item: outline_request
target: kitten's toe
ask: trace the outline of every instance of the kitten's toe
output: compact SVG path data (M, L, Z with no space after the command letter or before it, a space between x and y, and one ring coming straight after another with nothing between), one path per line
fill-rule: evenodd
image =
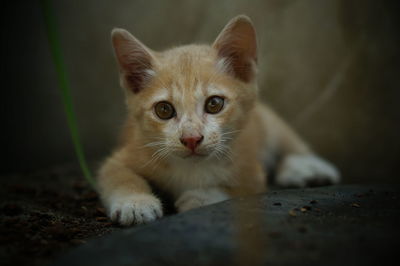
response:
M122 225L129 225L133 223L135 217L134 216L134 211L132 211L132 207L131 204L127 203L126 203L122 205L121 211L120 220L119 220Z
M137 195L122 196L118 196L113 198L110 205L109 212L111 220L120 224L124 226L128 226L134 224L138 224L147 223L155 220L163 216L161 202L155 197L151 195L147 194L135 194Z
M326 185L335 184L340 181L340 175L337 169L333 165L319 157L314 155L290 155L284 159L277 177L277 184L281 186L288 187L322 186Z

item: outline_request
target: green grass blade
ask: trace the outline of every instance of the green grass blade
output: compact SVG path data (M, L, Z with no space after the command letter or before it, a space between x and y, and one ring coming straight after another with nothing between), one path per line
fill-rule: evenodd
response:
M95 182L92 176L86 161L82 145L81 145L76 118L73 106L71 94L66 69L63 58L57 26L52 8L49 0L42 0L41 2L48 39L50 46L51 52L55 66L61 94L68 125L73 143L76 155L85 178L93 186L95 186Z

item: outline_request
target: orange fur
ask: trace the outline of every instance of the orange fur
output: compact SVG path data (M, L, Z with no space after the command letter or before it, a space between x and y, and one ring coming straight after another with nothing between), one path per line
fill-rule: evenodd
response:
M127 32L119 29L113 31L113 42L121 75L121 84L126 90L126 99L128 115L121 145L116 150L105 162L99 172L98 179L99 191L112 219L126 225L133 223L147 222L161 216L161 203L152 193L148 181L169 192L175 197L178 210L182 211L226 199L232 196L259 193L266 190L265 162L272 162L276 155L311 154L310 150L291 129L287 126L269 109L257 101L256 62L256 38L254 28L248 17L240 16L230 21L212 46L202 45L191 45L178 47L159 53L150 50ZM154 105L161 101L172 103L176 111L176 117L166 121L158 118L154 111ZM198 155L194 155L178 141L183 134L204 136L204 140L197 148ZM221 113L209 114L204 111L204 104L207 98L214 95L222 96L225 100Z

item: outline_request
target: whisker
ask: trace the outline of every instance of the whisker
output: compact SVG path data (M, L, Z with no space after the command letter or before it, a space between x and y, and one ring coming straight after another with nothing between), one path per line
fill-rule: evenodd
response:
M230 131L222 133L221 136L228 135L228 134L232 134L242 131L240 130L232 130L234 131Z
M219 144L218 147L222 154L223 155L231 161L233 162L233 157L232 159L233 153L232 155L231 148L228 146L223 144Z
M159 154L164 152L164 151L168 149L168 148L169 147L165 146L161 148L156 150L151 156L151 159L145 164L140 168L143 168L147 166L152 163L156 162L158 160Z
M146 144L142 146L141 147L141 148L148 147L161 146L167 144L163 141L160 141L156 142L151 142Z
M173 150L167 147L164 151L160 152L157 157L157 160L154 162L157 162L158 159L158 162L160 162L160 161L165 159ZM152 169L152 172L154 172L159 165L159 163L156 163L155 163Z

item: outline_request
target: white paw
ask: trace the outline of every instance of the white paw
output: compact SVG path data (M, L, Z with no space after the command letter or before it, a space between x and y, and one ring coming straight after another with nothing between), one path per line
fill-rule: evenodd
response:
M317 156L313 155L289 155L283 161L277 176L277 184L281 186L290 187L300 187L324 185L331 184L337 184L340 180L340 175L337 169L330 163Z
M192 209L211 204L223 201L230 197L225 193L216 188L212 188L210 189L200 189L190 190L183 193L178 199L175 203L175 206L178 210L178 212L183 212Z
M152 221L158 218L162 217L162 206L160 200L154 196L150 194L135 194L131 195L123 195L125 196L118 195L111 198L108 205L109 205L108 212L109 210L109 215L112 221L120 223L122 225L127 226L133 224L138 224L147 223Z

